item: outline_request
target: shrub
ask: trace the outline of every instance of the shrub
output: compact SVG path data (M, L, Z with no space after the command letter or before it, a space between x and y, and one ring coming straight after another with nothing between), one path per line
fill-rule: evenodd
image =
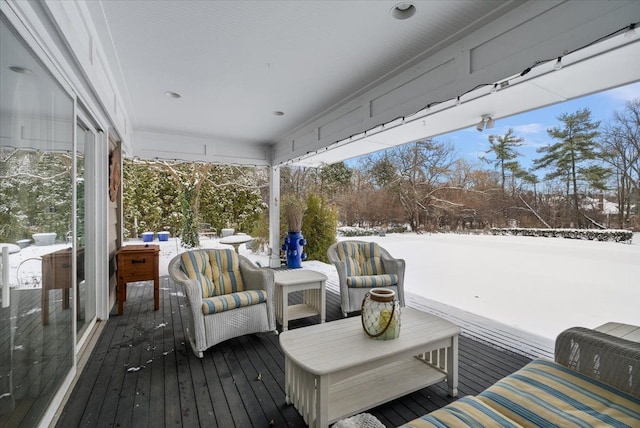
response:
M329 246L335 242L337 223L337 214L336 210L333 206L329 205L325 198L314 194L309 194L306 201L307 207L302 220L302 231L307 243L304 250L309 260L317 260L329 263L326 254Z

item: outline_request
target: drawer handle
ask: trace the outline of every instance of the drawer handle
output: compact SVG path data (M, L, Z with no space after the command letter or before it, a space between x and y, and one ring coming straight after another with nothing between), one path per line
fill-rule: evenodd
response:
M144 258L139 260L133 259L131 261L132 264L142 263L146 263L146 259Z

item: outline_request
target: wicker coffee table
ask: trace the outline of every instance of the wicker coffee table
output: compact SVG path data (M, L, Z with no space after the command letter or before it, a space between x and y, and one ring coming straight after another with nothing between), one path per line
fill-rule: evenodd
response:
M287 404L293 404L310 427L326 427L331 423L446 379L450 396L457 396L458 374L458 336L461 328L441 318L410 308L403 308L401 315L401 330L399 339L386 341L372 339L365 335L358 316L283 332L280 336L280 343L285 355L285 390Z

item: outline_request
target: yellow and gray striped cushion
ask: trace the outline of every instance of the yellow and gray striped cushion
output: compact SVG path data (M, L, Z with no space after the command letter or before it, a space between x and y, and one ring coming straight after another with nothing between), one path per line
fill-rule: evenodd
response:
M216 249L209 251L209 256L212 272L212 277L215 288L215 296L217 296L244 291L244 283L240 272L239 259L234 250L228 249Z
M348 287L358 288L381 287L393 285L396 285L398 281L397 275L393 274L380 274L382 275L359 276L355 276L347 277L346 279Z
M360 244L360 251L362 255L362 266L361 275L365 276L376 275L380 275L385 273L383 268L382 261L380 255L380 248L378 244L371 242L372 243Z
M197 280L201 286L203 298L211 297L216 295L211 265L209 261L209 255L205 252L201 252L187 251L181 255L181 267L190 279Z
M346 271L347 276L358 276L361 274L362 256L360 252L358 243L350 242L340 242L336 247L338 258L345 263Z
M434 428L457 427L494 427L517 428L521 426L506 418L489 407L475 397L471 396L466 396L442 408L407 423L399 428Z
M266 292L263 290L248 290L245 291L211 297L203 299L202 310L204 315L218 313L238 308L262 303L266 301Z
M367 243L361 243L344 241L337 244L337 254L340 260L345 262L347 276L364 276L385 274L380 256L380 247L375 242Z
M571 370L550 360L538 359L528 364L523 368L503 379L478 395L478 399L515 422L527 426L559 426L563 427L582 426L597 427L605 426L628 427L640 427L640 400L594 379Z

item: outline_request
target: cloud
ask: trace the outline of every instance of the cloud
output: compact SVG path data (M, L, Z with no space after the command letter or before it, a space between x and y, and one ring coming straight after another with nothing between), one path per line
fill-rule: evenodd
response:
M546 128L542 124L536 123L529 123L531 124L526 124L515 126L513 128L516 134L537 134L542 132L546 132Z

